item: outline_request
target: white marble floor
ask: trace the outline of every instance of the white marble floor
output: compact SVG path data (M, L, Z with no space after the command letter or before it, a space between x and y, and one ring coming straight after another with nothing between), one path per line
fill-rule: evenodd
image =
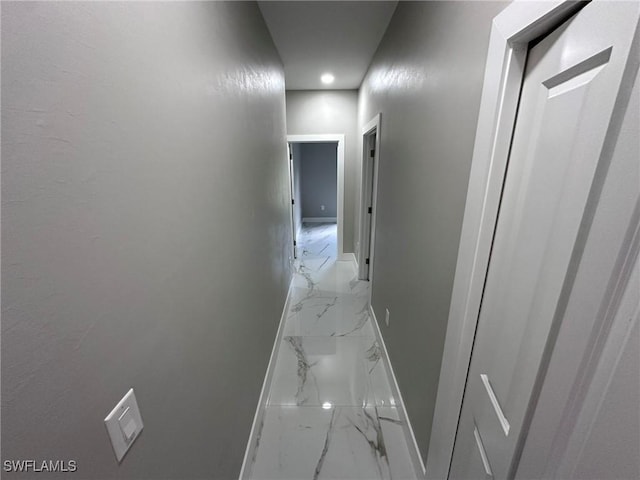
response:
M257 443L249 470L248 479L314 479L413 479L417 477L406 440L405 426L400 420L367 307L368 283L357 280L355 266L350 262L336 260L336 224L305 224L298 242L299 248L293 289L263 416L256 435Z

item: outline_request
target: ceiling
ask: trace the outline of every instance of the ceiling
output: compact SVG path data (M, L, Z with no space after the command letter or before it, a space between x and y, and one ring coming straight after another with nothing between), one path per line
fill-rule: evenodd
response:
M358 89L394 11L398 1L259 1L259 6L284 65L286 90L334 89ZM330 85L324 85L319 79L324 72L331 72L335 77L335 81Z

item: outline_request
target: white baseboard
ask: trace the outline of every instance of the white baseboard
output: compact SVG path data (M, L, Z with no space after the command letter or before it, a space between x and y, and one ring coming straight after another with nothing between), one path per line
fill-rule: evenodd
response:
M344 253L340 255L339 260L342 261L352 261L355 265L357 270L357 261L355 256L354 253L348 252L349 253Z
M404 402L389 358L388 353L375 313L371 304L369 304L369 311L372 318L376 338L380 344L383 352L382 357L385 370L391 380L391 387L393 396L399 401L396 406L401 421L405 423L409 428L405 430L406 440L414 465L419 466L422 470L422 475L426 476L426 470L424 462L421 456L412 426L406 411Z
M257 444L257 439L261 431L266 403L267 390L270 385L280 344L282 340L284 323L289 309L293 289L294 279L292 275L276 336L267 368L255 414L240 473L239 480L244 480L250 473L251 463L253 462Z
M303 223L336 223L337 221L337 217L304 217L302 220Z

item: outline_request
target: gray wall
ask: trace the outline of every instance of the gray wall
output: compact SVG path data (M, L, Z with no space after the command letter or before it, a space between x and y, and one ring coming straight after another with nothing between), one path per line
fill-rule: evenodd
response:
M286 91L287 132L289 135L306 134L345 134L344 224L343 237L343 249L345 253L354 251L354 239L356 215L357 193L357 170L360 163L360 153L359 146L361 141L358 137L357 126L358 92L354 90L321 91Z
M301 147L302 153L302 217L337 217L337 143L302 143ZM324 205L325 209L321 211L321 205Z
M390 326L380 324L422 455L426 460L446 328L469 173L491 22L492 18L505 7L505 3L463 2L400 2L366 76L360 92L359 121L361 127L378 113L382 113L376 239L374 263L373 306L379 320L384 318L385 307L390 309Z
M168 479L237 478L290 278L290 232L283 67L255 3L2 2L2 459L75 459L78 465L77 479ZM146 428L118 467L102 420L129 388L134 386ZM37 474L38 478L60 478L60 474Z
M293 206L293 214L294 228L296 235L301 228L302 222L302 196L301 189L302 185L301 178L302 171L301 162L301 143L293 143L291 146L291 151L293 158L293 192L295 203Z

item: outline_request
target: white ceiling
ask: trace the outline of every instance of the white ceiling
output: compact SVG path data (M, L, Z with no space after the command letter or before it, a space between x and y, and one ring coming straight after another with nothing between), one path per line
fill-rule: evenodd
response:
M286 90L331 89L358 89L395 9L397 1L259 1L259 6L284 64L286 86ZM328 86L321 83L320 75L330 71L335 77L334 83Z

